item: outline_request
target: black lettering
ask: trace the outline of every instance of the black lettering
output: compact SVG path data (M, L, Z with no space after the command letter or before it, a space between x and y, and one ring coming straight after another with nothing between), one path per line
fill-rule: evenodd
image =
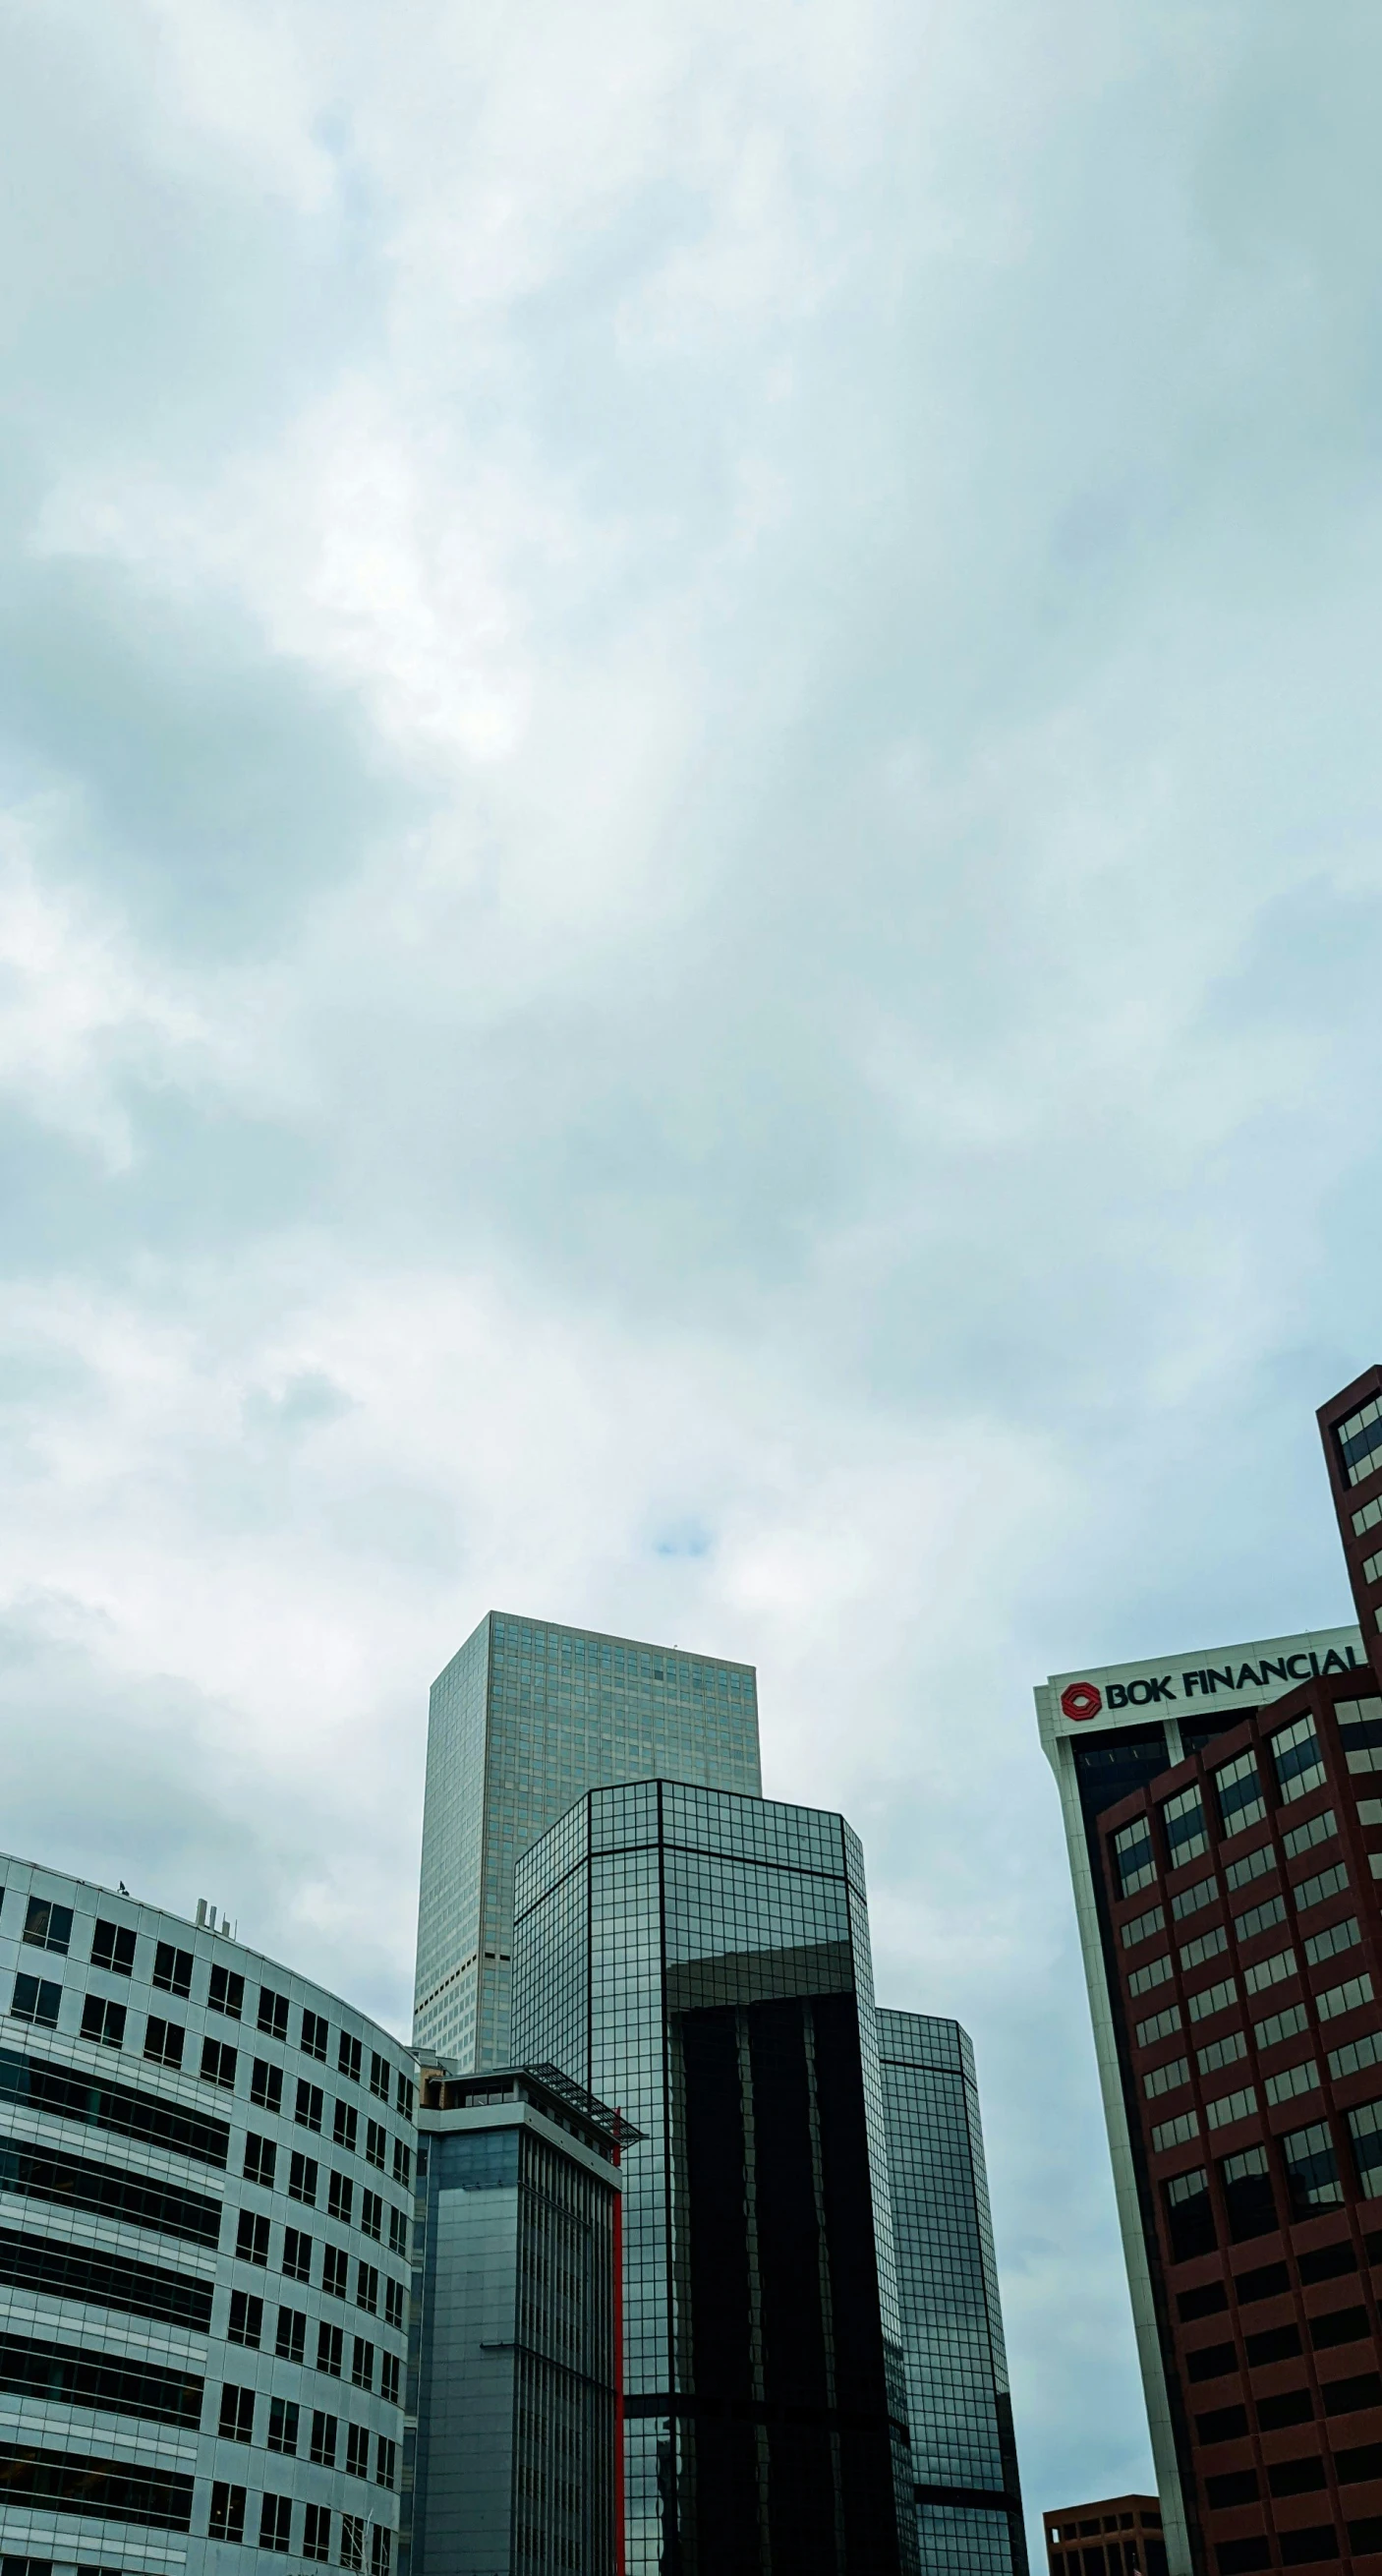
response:
M1309 1660L1312 1674L1318 1678L1320 1671L1320 1664L1316 1652L1310 1651Z
M1234 1690L1235 1684L1232 1666L1223 1668L1208 1668L1204 1677L1211 1695L1216 1692L1218 1685L1221 1681L1226 1689Z
M1153 1677L1149 1684L1149 1696L1151 1700L1175 1699L1176 1695L1172 1683L1170 1675L1159 1678Z
M1201 1678L1197 1671L1183 1671L1181 1676L1183 1690L1186 1697L1192 1696Z
M1145 1705L1151 1695L1149 1686L1146 1680L1140 1677L1127 1685L1127 1697L1130 1704L1137 1705Z
M1249 1681L1256 1687L1260 1687L1259 1675L1250 1664L1245 1663L1239 1670L1235 1688L1241 1691Z
M1127 1705L1128 1693L1124 1686L1114 1683L1107 1685L1105 1696L1109 1708L1121 1708Z
M1322 1674L1327 1674L1333 1671L1342 1673L1347 1671L1348 1667L1336 1650L1330 1650L1326 1656L1320 1669Z
M1308 1678L1310 1671L1309 1658L1299 1653L1287 1659L1287 1669L1292 1678L1301 1679ZM1306 1667L1302 1672L1297 1668L1302 1666Z
M1262 1687L1270 1677L1283 1682L1288 1678L1285 1662L1263 1657L1260 1669Z
M1352 1645L1349 1645L1346 1650L1348 1667L1357 1668L1359 1660Z

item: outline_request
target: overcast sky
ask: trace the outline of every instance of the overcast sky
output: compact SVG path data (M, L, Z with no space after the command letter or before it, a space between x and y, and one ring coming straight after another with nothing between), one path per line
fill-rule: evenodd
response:
M844 1808L866 1836L881 1997L964 2018L978 2050L1025 2484L1032 2509L1151 2481L1053 1784L1036 1749L1031 1683L1047 1671L1330 1623L1349 1616L1312 1408L1382 1350L1382 732L1377 711L1382 553L1382 19L1373 0L556 0L10 0L0 64L0 304L0 1151L3 1155L4 1841L182 1910L205 1893L264 1946L407 2030L427 1683L491 1603L757 1661L769 1794Z

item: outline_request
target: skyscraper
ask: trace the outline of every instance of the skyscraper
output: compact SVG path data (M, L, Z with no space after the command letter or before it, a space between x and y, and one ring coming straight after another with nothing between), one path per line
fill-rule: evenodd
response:
M508 2063L514 1861L584 1793L596 1786L655 1776L756 1795L761 1789L755 1676L752 1666L491 1611L433 1684L430 1704L414 2015L414 2042L466 2070Z
M918 2561L862 1862L858 1839L836 1815L659 1780L591 1792L527 1853L516 1873L514 2051L524 2059L549 2061L630 2116L645 2134L624 2158L626 2518L628 2576L904 2576Z
M1375 1364L1318 1410L1317 1416L1337 1522L1365 1649L1377 1682L1382 1688L1382 1366Z
M922 2576L1026 2576L1027 2556L972 2046L968 2034L953 2020L880 2008L876 2015L901 2320L906 2363L912 2470Z

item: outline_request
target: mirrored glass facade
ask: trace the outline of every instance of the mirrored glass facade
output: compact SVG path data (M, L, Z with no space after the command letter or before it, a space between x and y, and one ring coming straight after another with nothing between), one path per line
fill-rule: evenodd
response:
M880 2008L876 2015L900 2308L906 2362L913 2474L921 2565L929 2576L1026 2576L1027 2559L972 2046L967 2033L953 2020Z
M858 1840L840 1817L661 1780L591 1792L519 1864L516 1881L514 2055L551 2062L633 2119L645 2135L624 2160L627 2565L631 2576L840 2576L916 2570L916 2534L862 1861Z
M414 2019L414 2042L464 2070L509 2063L514 1866L517 1858L592 1786L662 1776L756 1795L761 1788L755 1675L751 1666L492 1611L433 1684L429 1722Z

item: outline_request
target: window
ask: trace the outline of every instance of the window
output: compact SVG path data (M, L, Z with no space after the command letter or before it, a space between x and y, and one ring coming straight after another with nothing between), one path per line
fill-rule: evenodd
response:
M1197 2064L1202 2074L1210 2073L1242 2059L1246 2053L1246 2043L1243 2032L1235 2031L1197 2051Z
M81 2033L84 2038L118 2049L123 2046L126 2020L126 2008L123 2004L94 1995L87 1995L83 2001Z
M1172 1898L1172 1914L1174 1919L1181 1920L1201 1910L1216 1899L1218 1892L1218 1881L1211 1875L1196 1881Z
M1110 1848L1120 1896L1125 1899L1153 1884L1157 1876L1149 1818L1143 1815L1112 1836ZM386 2086L383 2098L387 2098Z
M1250 1965L1244 1972L1245 1989L1249 1994L1261 1991L1288 1978L1297 1972L1298 1963L1294 1952L1288 1948Z
M157 2017L150 2016L146 2024L144 2055L146 2059L175 2069L181 2069L185 2036L184 2028Z
M1265 1818L1266 1806L1254 1753L1248 1750L1214 1773L1214 1784L1219 1806L1223 1835L1230 1836Z
M1258 2107L1255 2088L1247 2087L1209 2101L1206 2106L1206 2115L1210 2129L1216 2129L1253 2115Z
M69 1951L73 1919L72 1909L32 1896L28 1901L22 1939L27 1945L64 1955Z
M358 2336L353 2340L352 2373L352 2385L367 2391L372 2390L375 2352L373 2344Z
M328 2215L346 2225L351 2222L353 2198L353 2185L352 2180L333 2169L329 2176L329 2196Z
M1346 1865L1339 1863L1329 1869L1299 1883L1293 1889L1293 1899L1298 1912L1302 1912L1346 1890L1349 1884Z
M307 2205L315 2205L318 2185L318 2164L297 2151L292 2151L290 2163L289 2196Z
M1227 1866L1224 1872L1226 1886L1233 1891L1275 1871L1277 1865L1275 1852L1270 1845L1262 1845Z
M1193 1785L1161 1805L1161 1816L1168 1849L1168 1865L1174 1869L1207 1852L1209 1845L1201 1793L1197 1785Z
M383 2206L382 2197L377 2193L367 2188L362 2191L360 2225L363 2233L375 2241L381 2241Z
M281 2305L278 2311L276 2338L276 2356L301 2365L304 2360L307 2318L304 2313Z
M400 2363L398 2357L383 2353L380 2364L380 2394L385 2401L393 2405L400 2404Z
M287 2277L310 2283L311 2273L312 2238L307 2234L292 2228L286 2228L284 2238L283 2271Z
M291 2546L291 2498L265 2492L261 2501L259 2545L261 2550L287 2554Z
M359 2083L361 2070L362 2046L360 2039L342 2030L338 2039L338 2072L349 2080Z
M1307 1715L1269 1739L1282 1801L1290 1803L1323 1784L1326 1776L1312 1717Z
M1342 1471L1347 1485L1354 1486L1370 1477L1382 1463L1382 1399L1374 1398L1335 1426L1335 1439Z
M1266 2078L1265 2091L1269 2104L1276 2105L1317 2089L1319 2084L1318 2067L1314 2061L1303 2061Z
M348 2257L344 2249L328 2245L324 2247L323 2264L323 2289L325 2293L344 2299L347 2295L348 2275Z
M243 1975L230 1971L223 1965L213 1965L210 1974L208 2001L209 2008L229 2017L239 2020L242 2016L245 1983Z
M331 2513L329 2508L309 2503L305 2508L304 2531L302 2553L306 2559L326 2563L330 2558L331 2532Z
M347 2474L363 2478L368 2477L369 2433L366 2427L350 2422L347 2426L346 2457L345 2465Z
M406 2189L411 2187L411 2149L400 2139L395 2139L393 2149L393 2177L394 2183Z
M399 2070L396 2079L395 2108L399 2115L411 2121L414 2115L415 2091L413 2081Z
M248 2444L253 2440L254 2390L227 2384L222 2388L218 2431L221 2438Z
M1369 1530L1382 1524L1382 1495L1353 1514L1352 1519L1353 1533L1358 1536L1363 1536Z
M1255 2025L1254 2036L1258 2050L1266 2050L1304 2031L1308 2025L1308 2017L1303 2004L1296 2003L1277 2014Z
M395 2441L379 2434L376 2446L376 2484L392 2490L396 2484L396 2470L397 2448Z
M289 1998L266 1987L260 1987L257 2020L258 2029L280 2041L287 2041Z
M193 1959L191 1953L161 1940L156 1946L154 1970L152 1982L155 1987L185 1998L190 1996Z
M1306 1939L1303 1945L1307 1962L1317 1964L1356 1945L1360 1939L1358 1923L1355 1918L1347 1918Z
M1347 2121L1362 2192L1368 2197L1382 2196L1382 2099L1362 2105L1347 2112Z
M354 2107L338 2099L334 2105L333 2132L333 2143L349 2152L356 2151L358 2114Z
M276 2115L281 2114L283 2077L281 2069L259 2058L252 2061L251 2098L254 2103Z
M1382 2061L1382 2034L1372 2033L1329 2054L1328 2063L1331 2076L1336 2080Z
M406 2260L408 2252L408 2223L404 2213L392 2205L389 2210L389 2249L391 2253ZM1178 2026L1179 2015L1177 2010L1175 2021Z
M233 2091L238 2053L233 2047L210 2038L204 2038L202 2046L200 2073L202 2079L228 2091Z
M1374 1995L1371 1975L1365 1972L1317 1995L1314 2000L1317 2012L1322 2019L1336 2017L1341 2013L1370 2003Z
M328 2026L325 2018L304 2007L302 2018L301 2043L303 2052L322 2062L327 2060Z
M1368 1698L1336 1702L1334 1711L1349 1773L1356 1776L1382 1771L1382 1699L1372 1696Z
M386 2324L401 2331L404 2321L404 2292L402 2283L392 2278L385 2278Z
M361 2261L357 2263L357 2287L356 2306L373 2314L378 2314L379 2274L377 2267Z
M24 1974L15 1976L11 2011L13 2017L43 2027L56 2028L62 1989L59 1984Z
M386 2061L378 2052L371 2052L370 2091L377 2098L386 2103L389 2098L389 2069Z
M340 2566L345 2570L362 2571L363 2565L364 2519L358 2515L341 2514Z
M271 2398L268 2437L268 2448L283 2455L296 2456L298 2447L300 2409L296 2402L275 2396Z
M1152 2129L1152 2144L1155 2152L1163 2152L1172 2147L1188 2143L1198 2135L1198 2117L1194 2111L1190 2110Z
M244 2178L270 2190L274 2185L276 2162L276 2148L274 2142L250 2131L245 2140Z
M262 2267L267 2267L269 2248L269 2221L267 2216L248 2210L242 2210L238 2216L236 2251L236 2258Z
M92 1965L115 1975L130 1976L133 1970L135 1953L135 1934L133 1930L99 1919L94 1926L92 1949Z
M1337 1831L1337 1823L1334 1811L1327 1808L1283 1836L1283 1847L1288 1857L1295 1858L1303 1852L1333 1837Z
M1182 2057L1165 2063L1144 2075L1144 2094L1151 2100L1188 2082L1188 2062Z
M1183 1970L1189 1970L1223 1953L1227 1948L1227 1933L1222 1925L1218 1925L1182 1946L1180 1953L1180 1962Z
M1191 2021L1198 2021L1211 2016L1235 2003L1237 1999L1236 1988L1231 1978L1196 1993L1188 1998L1187 2007Z
M1279 1893L1273 1895L1261 1904L1234 1918L1234 1928L1237 1939L1245 1944L1285 1920L1285 1900Z
M1282 2136L1280 2141L1293 2217L1303 2218L1315 2210L1339 2205L1344 2197L1329 2129L1323 2122ZM1360 2114L1348 2114L1351 2130Z
M390 2576L392 2534L388 2528L376 2523L371 2526L371 2576Z
M254 2349L259 2349L262 2339L263 2313L263 2301L260 2297L235 2290L231 2296L227 2340Z
M1179 2005L1172 2005L1159 2014L1136 2025L1137 2045L1142 2048L1149 2047L1181 2027L1181 2014ZM392 2245L392 2227L395 2218L401 2218L401 2213L391 2210L391 2250L398 2251L398 2247Z
M386 2133L381 2124L371 2119L367 2122L365 2154L367 2161L382 2172L385 2167ZM1169 1961L1166 1968L1169 1974Z
M243 2543L246 2502L246 2489L242 2486L218 2481L213 2483L208 2534L209 2538L238 2543Z
M335 2469L337 2453L338 2418L318 2410L313 2412L310 2448L312 2462Z
M321 2088L299 2078L296 2089L295 2122L315 2132L321 2132L323 2111L323 2093Z
M1231 2242L1239 2243L1276 2230L1278 2223L1267 2153L1262 2146L1253 2146L1221 2161L1219 2172L1227 2212Z
M1123 1924L1120 1937L1123 1947L1128 1948L1137 1946L1164 1928L1165 1921L1164 1910L1159 1906L1154 1906L1139 1916Z
M340 2328L322 2321L318 2328L317 2368L319 2372L339 2378L342 2374L343 2334Z

